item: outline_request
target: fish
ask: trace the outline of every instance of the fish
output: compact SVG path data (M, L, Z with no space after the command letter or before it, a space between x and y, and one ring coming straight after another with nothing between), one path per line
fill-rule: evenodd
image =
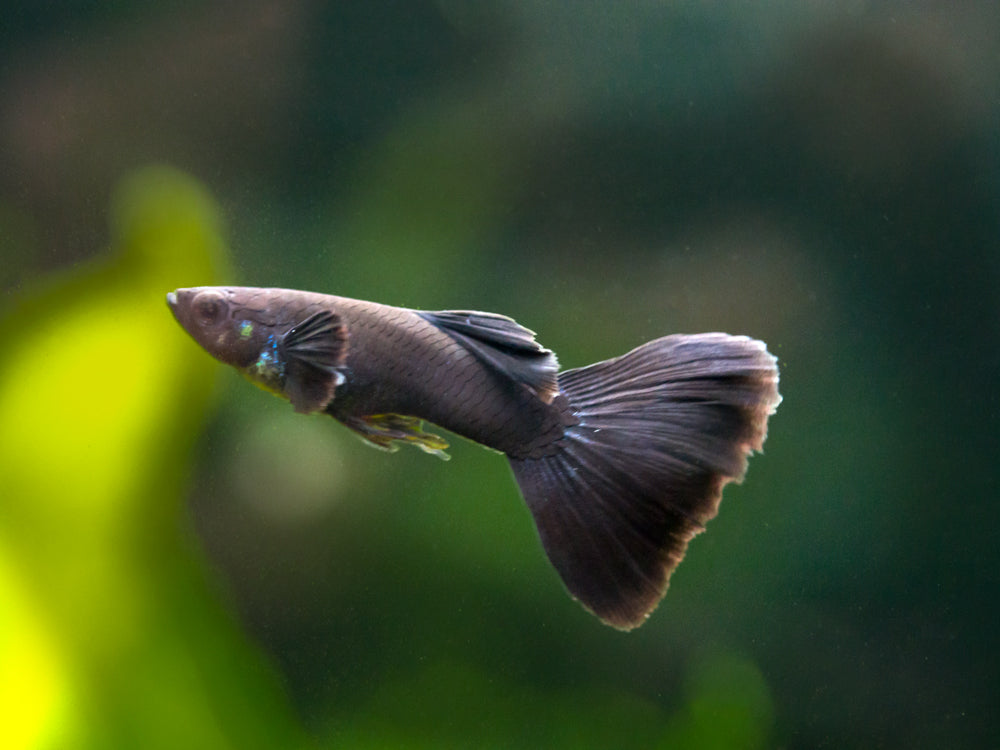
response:
M431 312L300 290L230 286L181 288L167 294L167 304L181 327L208 353L263 388L288 400L297 413L330 415L375 447L390 451L406 443L445 459L448 440L424 429L427 422L504 454L534 521L544 550L571 596L608 625L627 631L644 623L666 593L669 581L691 541L717 513L725 484L744 480L749 454L763 449L768 421L780 402L777 360L760 340L726 333L673 334L652 340L612 359L560 372L556 355L536 341L536 334L506 316L487 312L456 310Z

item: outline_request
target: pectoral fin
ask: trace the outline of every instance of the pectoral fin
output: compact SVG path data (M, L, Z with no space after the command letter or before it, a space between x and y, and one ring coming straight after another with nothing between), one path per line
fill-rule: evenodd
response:
M299 413L310 413L323 410L333 398L337 386L345 380L340 370L346 360L348 341L347 327L336 314L329 311L320 311L307 318L301 323L290 329L282 338L279 347L285 366L284 392Z
M451 458L445 451L449 444L440 436L423 431L420 418L395 414L383 414L347 418L342 422L368 442L381 449L393 452L399 448L396 441L412 444L426 452L435 455L444 460Z

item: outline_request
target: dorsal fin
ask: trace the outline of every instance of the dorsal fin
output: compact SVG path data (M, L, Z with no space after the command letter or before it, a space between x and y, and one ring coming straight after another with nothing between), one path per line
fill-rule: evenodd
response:
M312 315L289 330L281 339L279 347L286 366L284 390L297 412L308 413L323 410L333 398L336 387L345 379L339 368L344 364L347 354L348 334L347 327L336 314L327 310L322 310Z
M432 312L420 311L418 315L448 334L485 364L529 388L545 403L550 403L558 393L558 363L554 353L535 342L534 333L508 317L496 314L473 311L444 311Z

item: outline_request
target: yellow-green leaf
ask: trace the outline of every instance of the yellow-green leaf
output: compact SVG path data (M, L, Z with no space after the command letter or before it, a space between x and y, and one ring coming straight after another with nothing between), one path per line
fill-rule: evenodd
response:
M112 208L112 247L106 257L22 290L0 315L0 477L0 691L6 748L59 747L287 747L301 744L300 730L265 662L212 595L184 521L183 499L196 437L211 398L215 366L176 326L163 296L174 288L224 281L225 252L214 202L194 180L166 167L152 167L129 176L119 188Z

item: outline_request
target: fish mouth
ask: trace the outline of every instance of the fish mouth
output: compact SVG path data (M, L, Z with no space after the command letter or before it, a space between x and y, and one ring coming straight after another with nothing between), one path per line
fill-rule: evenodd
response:
M187 330L187 320L189 312L186 305L187 299L183 289L178 289L166 294L166 302L172 315L179 324Z

